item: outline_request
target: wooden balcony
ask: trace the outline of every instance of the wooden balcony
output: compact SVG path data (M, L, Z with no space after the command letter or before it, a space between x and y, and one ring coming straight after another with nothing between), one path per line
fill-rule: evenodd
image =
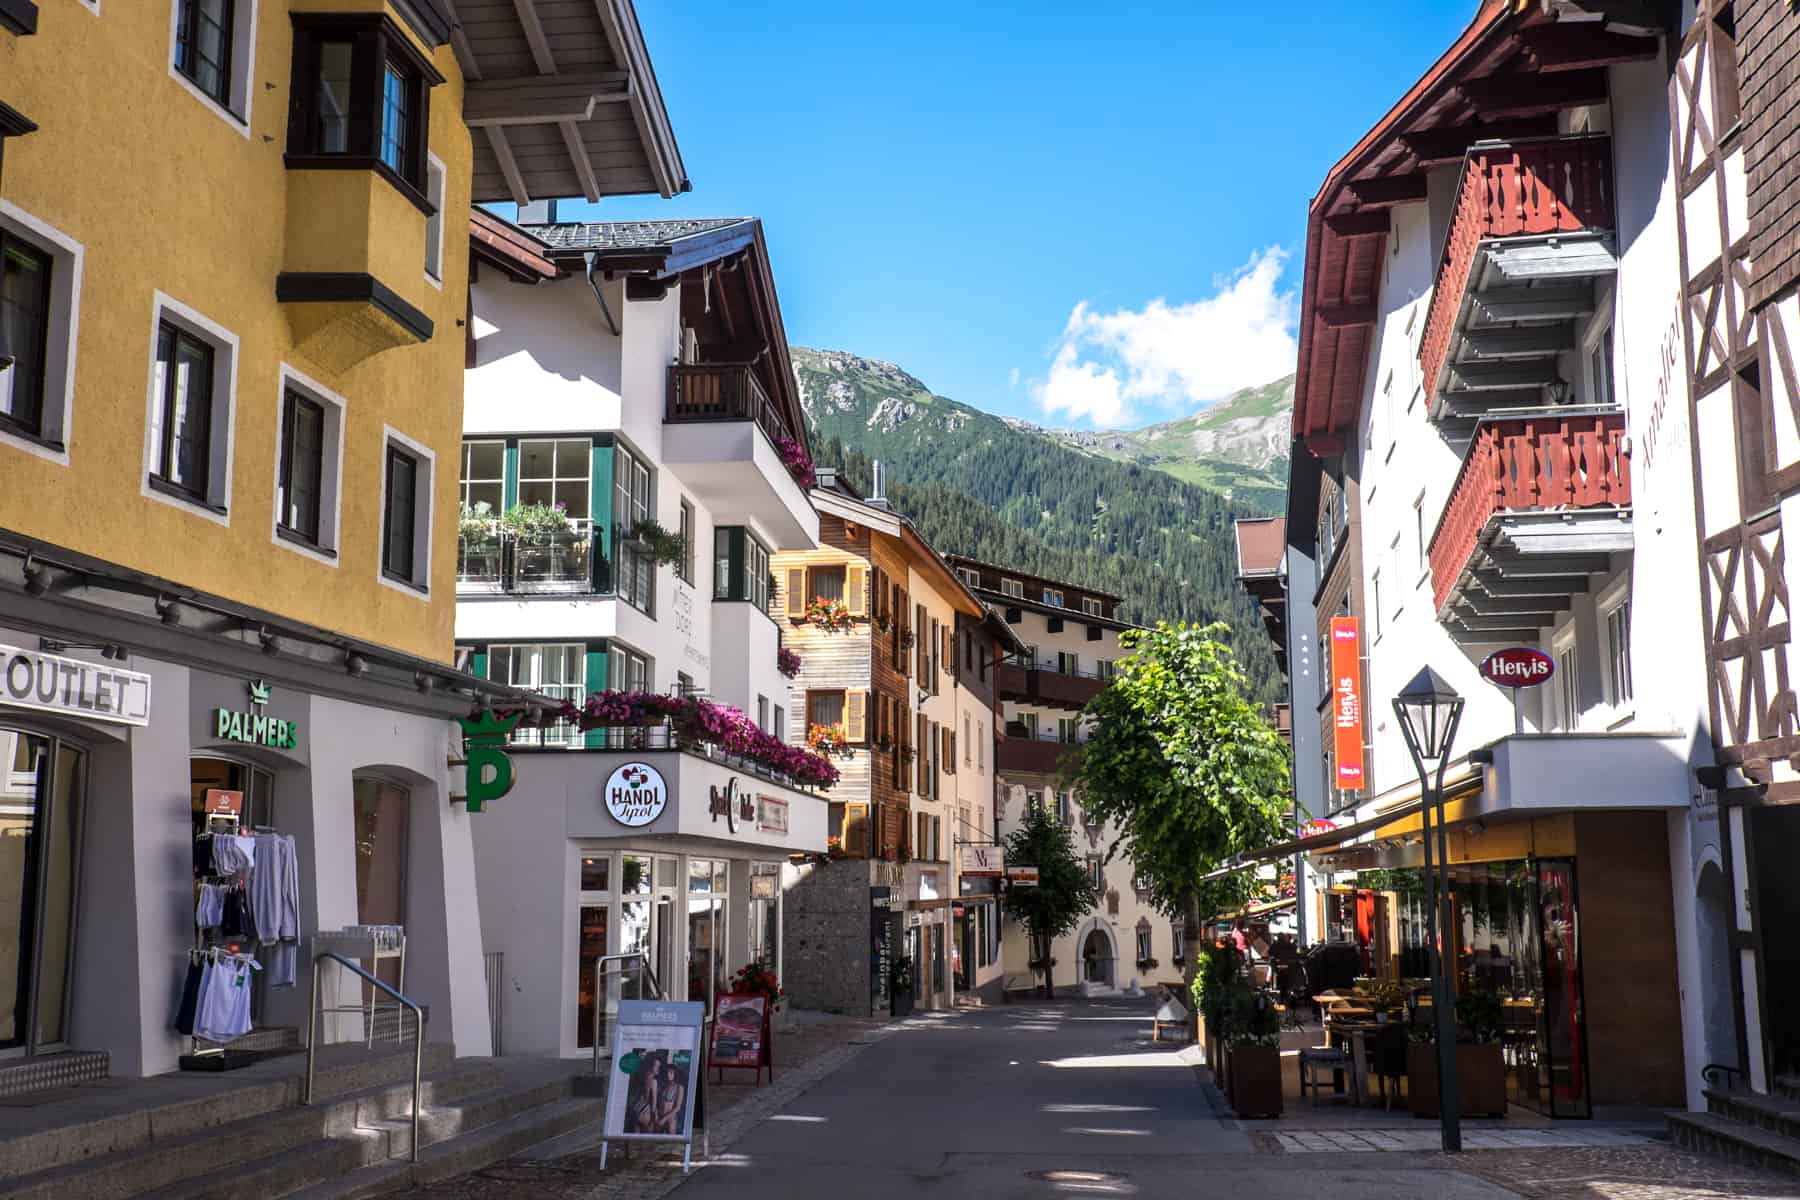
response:
M805 492L812 482L810 469L802 463L804 443L785 423L781 413L748 364L673 365L669 370L662 461L710 511L755 517L778 551L810 549L817 545L818 518Z
M1010 662L1004 662L996 670L996 689L1001 700L1028 702L1032 700L1033 694L1030 689L1029 671L1024 667Z
M777 408L764 389L749 364L696 364L671 366L665 420L670 423L756 421L773 443L792 436Z
M1631 470L1620 448L1626 425L1621 413L1564 418L1555 416L1484 422L1478 428L1430 544L1429 561L1438 613L1460 639L1472 641L1508 640L1533 634L1587 587L1587 576L1609 569L1612 555L1630 549Z
M1052 664L1029 665L1018 661L1006 661L998 669L996 684L1001 699L1075 710L1080 709L1108 685L1108 680L1086 672L1072 673L1059 670Z
M1420 360L1433 416L1476 417L1502 410L1541 407L1558 383L1556 354L1575 349L1576 319L1593 312L1595 280L1616 272L1610 138L1585 136L1509 143L1478 143L1465 154L1456 201L1421 339Z
M1041 733L1034 735L1009 730L1007 737L999 743L996 755L997 769L1003 773L1055 775L1064 754L1072 749L1074 745L1058 740L1054 734Z

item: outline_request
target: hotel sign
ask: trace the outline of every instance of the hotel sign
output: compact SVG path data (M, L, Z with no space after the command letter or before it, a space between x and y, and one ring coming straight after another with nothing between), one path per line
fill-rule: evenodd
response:
M142 727L149 724L151 677L146 674L47 653L0 645L0 703L87 719Z
M1364 720L1360 670L1360 640L1358 618L1351 616L1334 616L1330 624L1330 664L1333 692L1333 707L1335 786L1342 790L1361 790L1366 782L1363 749Z

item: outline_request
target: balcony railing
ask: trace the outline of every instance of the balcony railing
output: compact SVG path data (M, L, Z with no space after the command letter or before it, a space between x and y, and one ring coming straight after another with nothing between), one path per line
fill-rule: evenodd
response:
M1478 428L1428 551L1436 605L1441 610L1477 547L1490 518L1507 512L1590 509L1627 506L1631 502L1630 465L1620 450L1625 428L1622 413L1574 418L1533 418L1487 422Z
M1487 240L1614 228L1610 138L1580 137L1508 144L1479 144L1467 152L1458 186L1456 206L1445 242L1421 343L1420 358L1427 389L1438 387L1480 246Z
M783 418L748 364L703 364L671 366L665 421L673 423L694 422L756 421L773 443L792 436Z
M1053 659L1035 663L1028 658L1012 657L1002 663L997 674L997 686L1002 697L1059 706L1080 708L1109 685L1112 676L1078 668L1071 669Z
M457 585L459 592L539 594L610 592L611 572L599 531L583 520L568 531L523 538L499 526L458 536Z

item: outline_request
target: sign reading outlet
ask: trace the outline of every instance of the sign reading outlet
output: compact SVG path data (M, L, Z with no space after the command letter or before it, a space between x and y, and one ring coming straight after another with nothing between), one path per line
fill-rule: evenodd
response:
M265 681L255 680L247 684L251 711L233 710L222 707L213 710L214 736L226 740L281 749L296 749L300 731L298 722L268 716L261 711L270 699L271 688Z

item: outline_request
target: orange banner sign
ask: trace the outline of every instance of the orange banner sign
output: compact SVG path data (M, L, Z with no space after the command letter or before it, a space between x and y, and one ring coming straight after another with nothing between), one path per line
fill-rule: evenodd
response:
M1333 694L1333 713L1336 786L1343 790L1361 790L1366 784L1363 751L1364 714L1360 678L1360 646L1358 618L1350 616L1332 617L1330 659Z

